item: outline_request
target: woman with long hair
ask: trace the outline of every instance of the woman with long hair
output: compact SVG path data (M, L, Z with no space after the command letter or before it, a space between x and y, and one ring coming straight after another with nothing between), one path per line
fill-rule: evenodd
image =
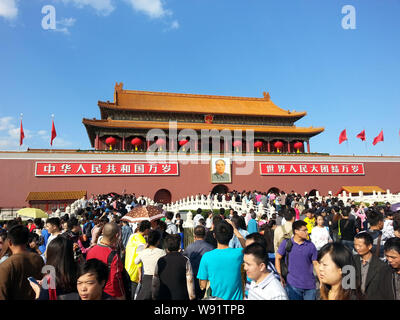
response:
M42 288L40 290L39 300L77 300L79 299L76 286L77 278L77 266L74 259L73 242L62 236L57 236L54 240L49 243L46 253L46 265L54 268L54 273L50 272L50 277L55 275L55 279L51 279L47 275L41 280ZM48 285L43 287L43 281L46 281ZM36 292L38 291L33 287Z
M320 285L320 300L358 300L362 299L360 288L346 288L343 284L343 279L346 275L348 270L355 270L353 260L353 256L350 250L341 243L328 243L322 247L318 253L319 271L321 284ZM350 283L344 282L347 284L352 285L350 278Z

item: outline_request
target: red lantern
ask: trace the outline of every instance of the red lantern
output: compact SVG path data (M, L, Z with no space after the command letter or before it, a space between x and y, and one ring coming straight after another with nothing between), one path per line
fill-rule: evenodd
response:
M184 146L186 144L190 141L187 140L180 140L179 143L180 146ZM183 147L182 150L183 151L185 151L185 148Z
M241 140L237 140L233 142L233 146L236 147L236 152L239 152L239 147L242 146L242 142Z
M110 146L110 150L112 150L112 146L114 146L115 145L117 141L116 142L116 138L112 137L108 137L105 141L107 145L108 144Z
M160 145L160 151L162 151L162 146L165 145L166 141L164 139L160 138L158 139L157 139L156 143L159 147Z
M303 144L302 142L297 142L294 144L294 148L297 149L297 153L299 153L301 148L302 148Z
M260 152L259 148L261 148L263 144L262 141L257 141L253 144L255 145L253 146L257 148L257 152Z
M279 149L283 147L283 142L279 141L276 141L274 144L275 148L277 148L277 152L279 153L280 151Z
M131 140L131 144L135 146L135 151L137 151L137 146L141 144L142 144L142 140L139 138L137 137Z

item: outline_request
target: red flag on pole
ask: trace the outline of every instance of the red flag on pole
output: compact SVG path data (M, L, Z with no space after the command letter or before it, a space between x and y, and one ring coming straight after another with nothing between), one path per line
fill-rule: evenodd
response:
M24 137L24 133L22 124L22 120L21 118L20 131L20 147L23 143L23 140L25 136Z
M346 129L345 129L340 133L339 140L339 144L343 143L342 142L347 140L347 138Z
M54 124L54 120L52 120L52 124L51 135L51 146L52 144L52 143L54 139L56 136L56 132Z
M379 142L384 141L383 132L383 131L382 129L378 136L375 137L373 141L373 145L375 145Z
M361 139L363 141L367 140L366 139L365 130L363 130L363 131L359 133L356 137Z

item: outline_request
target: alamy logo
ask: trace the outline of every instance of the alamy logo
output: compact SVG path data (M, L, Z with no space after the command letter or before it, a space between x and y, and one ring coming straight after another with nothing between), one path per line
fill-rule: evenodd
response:
M55 30L56 28L56 10L54 6L50 5L45 5L44 7L43 5L42 12L44 14L46 14L42 19L41 25L44 30Z

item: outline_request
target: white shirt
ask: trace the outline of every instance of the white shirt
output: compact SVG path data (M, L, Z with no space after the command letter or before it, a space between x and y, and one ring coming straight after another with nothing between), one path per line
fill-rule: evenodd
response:
M249 288L247 300L288 300L287 294L285 290L282 286L279 280L271 273L267 277L258 284L254 281L252 281Z
M143 265L143 269L145 275L154 275L155 268L157 263L159 259L160 258L166 255L166 253L164 250L157 248L147 248L140 252L139 252L134 262L136 264L140 264L142 261Z
M317 250L319 250L326 244L331 240L328 229L325 227L319 227L317 226L313 228L310 237L312 242L315 246Z
M384 226L382 230L382 240L386 240L395 236L394 233L393 224L393 220L389 220L389 219L384 221Z
M200 214L196 214L196 215L193 219L194 226L195 228L198 224L199 226L199 220L203 218L204 219L202 215Z

